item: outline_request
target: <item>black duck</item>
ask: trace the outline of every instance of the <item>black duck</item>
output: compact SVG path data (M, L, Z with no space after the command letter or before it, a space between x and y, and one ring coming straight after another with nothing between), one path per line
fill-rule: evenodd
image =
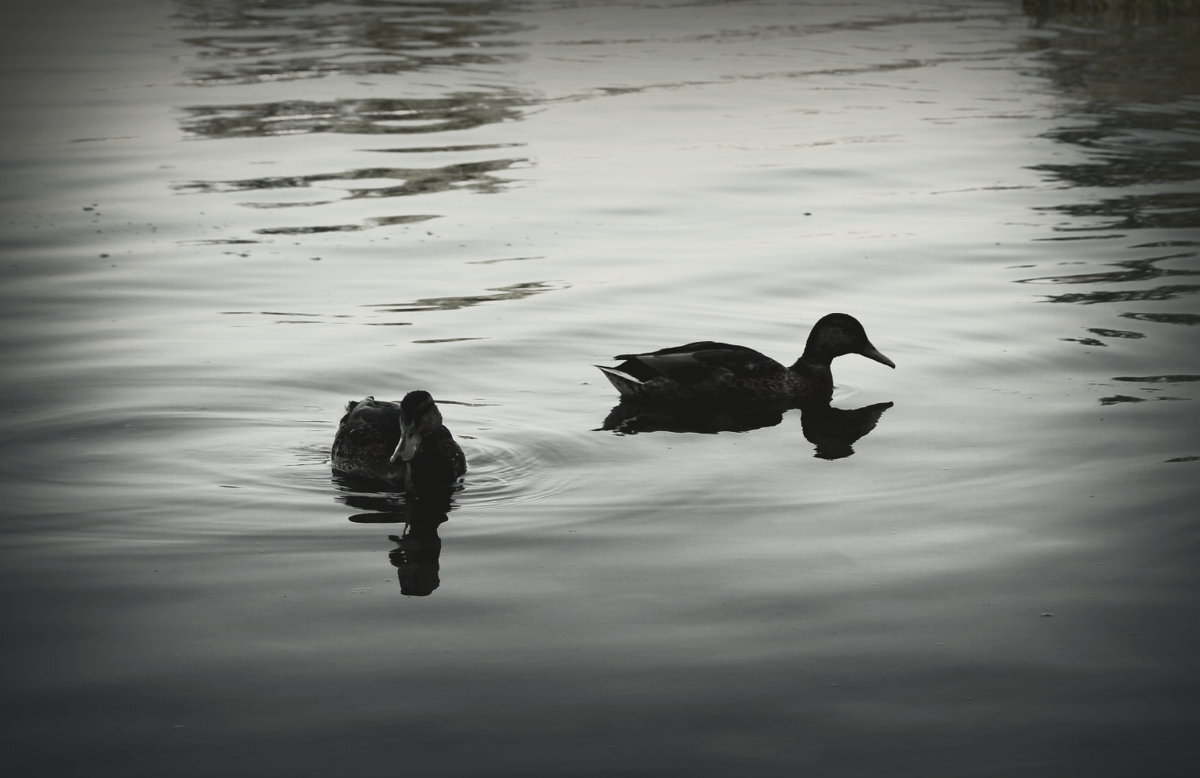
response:
M696 342L642 354L625 354L614 357L624 361L614 367L597 366L624 397L646 400L687 401L749 399L786 401L791 403L826 402L832 397L833 382L830 364L837 356L855 353L894 368L894 363L871 344L860 321L847 314L832 313L820 318L810 333L803 353L790 368L748 347L710 341Z

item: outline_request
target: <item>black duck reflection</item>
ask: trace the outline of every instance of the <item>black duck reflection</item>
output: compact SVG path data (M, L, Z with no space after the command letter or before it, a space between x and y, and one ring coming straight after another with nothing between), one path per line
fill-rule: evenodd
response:
M893 402L882 402L854 409L840 409L827 404L800 407L802 430L805 438L814 445L816 458L831 460L850 456L854 453L853 444L874 430L884 412L893 406Z
M335 483L347 492L338 498L348 506L363 512L351 515L348 521L358 524L403 524L401 533L386 536L396 546L388 551L389 562L396 570L401 593L407 596L429 596L440 586L440 556L442 544L438 529L448 518L448 512L454 508L448 489L436 496L424 495L419 499L387 493L368 493L349 491L360 482L355 479L335 475Z
M624 354L614 357L625 361L614 367L597 366L623 397L661 401L731 400L780 401L793 403L830 401L834 384L830 366L833 359L848 354L859 354L892 368L896 365L871 343L862 324L851 315L833 312L821 318L812 328L802 355L788 367L748 347L718 342L702 341L645 353Z
M802 431L806 439L814 445L816 457L829 460L847 457L854 453L853 444L873 430L886 410L893 406L892 402L878 403L854 409L836 408L826 402L803 403L798 405L780 402L739 404L689 403L671 404L624 399L606 416L601 429L624 434L655 432L699 433L744 432L777 425L782 422L784 413L795 408L800 411Z

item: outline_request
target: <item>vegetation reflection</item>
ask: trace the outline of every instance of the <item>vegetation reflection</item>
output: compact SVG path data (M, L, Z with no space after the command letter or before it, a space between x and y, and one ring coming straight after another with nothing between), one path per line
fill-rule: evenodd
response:
M179 26L198 31L185 41L200 50L204 65L191 73L198 84L251 83L342 75L354 76L391 75L437 67L487 67L511 61L515 44L501 37L525 28L520 24L494 15L508 7L506 1L454 2L431 0L416 5L364 0L351 5L331 5L321 0L179 0Z
M1022 283L1085 286L1090 288L1043 296L1045 302L1094 305L1123 319L1157 325L1195 325L1200 319L1194 311L1200 284L1186 282L1200 273L1195 228L1200 222L1200 195L1195 164L1200 155L1200 106L1195 96L1200 93L1200 4L1167 0L1025 0L1024 9L1034 26L1054 33L1028 39L1044 66L1039 73L1064 100L1063 120L1045 136L1069 148L1068 162L1048 162L1032 166L1075 199L1042 210L1064 216L1048 240L1092 240L1078 262L1082 271L1021 279ZM1146 335L1172 336L1160 330L1129 330L1097 323L1086 336L1062 338L1089 347L1106 346L1111 339L1149 351L1157 346ZM1103 405L1147 399L1115 394L1099 399ZM1128 257L1106 262L1096 257L1122 252ZM1162 370L1174 375L1176 367Z
M188 181L174 187L180 194L280 194L275 200L257 199L239 204L252 208L289 209L319 207L348 200L405 197L455 191L488 194L502 191L510 182L497 174L529 160L508 155L480 159L487 151L521 145L508 142L429 142L429 138L520 120L533 101L504 71L522 56L522 44L511 35L527 27L507 16L508 4L499 0L459 3L440 0L414 5L368 0L345 7L312 0L229 0L217 3L181 0L176 14L182 27L196 32L183 40L193 48L196 65L189 71L190 85L220 96L179 107L181 128L189 138L206 141L325 134L331 141L304 149L304 159L290 158L287 164L311 166L324 155L332 161L343 151L336 136L423 137L418 146L353 150L388 155L405 154L408 163L344 168L344 162L331 162L324 171L220 181ZM356 222L303 223L254 229L257 235L307 235L404 225L438 217L439 213L369 215ZM318 97L303 93L300 86L264 91L261 86L304 79L327 79ZM310 199L298 200L292 190L321 189ZM429 166L417 164L426 155L432 156Z

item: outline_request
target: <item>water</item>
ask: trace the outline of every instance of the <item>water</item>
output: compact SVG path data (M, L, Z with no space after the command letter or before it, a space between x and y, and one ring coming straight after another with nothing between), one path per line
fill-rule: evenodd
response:
M1197 15L1165 3L611 3L123 2L45 12L17 3L5 28L3 382L5 772L16 775L471 775L1186 776L1197 772L1196 468L1200 81ZM850 434L829 436L829 420L792 410L743 432L603 431L617 396L595 368L616 354L709 338L747 344L790 363L817 317L838 309L857 315L896 370L853 356L835 362L835 407L860 412ZM400 497L333 478L327 449L346 399L430 389L467 453L470 472L448 513L415 514Z

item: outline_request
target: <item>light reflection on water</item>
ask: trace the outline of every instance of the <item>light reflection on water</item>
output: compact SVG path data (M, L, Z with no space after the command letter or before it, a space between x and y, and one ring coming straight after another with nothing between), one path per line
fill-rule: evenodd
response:
M1198 696L1195 537L1197 252L1197 16L1173 4L911 3L441 3L179 2L157 23L130 4L78 18L80 50L54 55L39 33L12 44L31 64L5 76L15 98L6 180L4 457L7 755L20 774L362 774L401 765L435 775L876 775L1184 775L1200 759L1185 724ZM739 409L698 417L624 408L595 367L617 353L710 338L745 344L790 363L819 315L839 309L858 315L897 371L851 356L836 361L832 409ZM438 505L330 475L327 445L348 396L396 396L418 386L432 391L469 460L463 487Z

